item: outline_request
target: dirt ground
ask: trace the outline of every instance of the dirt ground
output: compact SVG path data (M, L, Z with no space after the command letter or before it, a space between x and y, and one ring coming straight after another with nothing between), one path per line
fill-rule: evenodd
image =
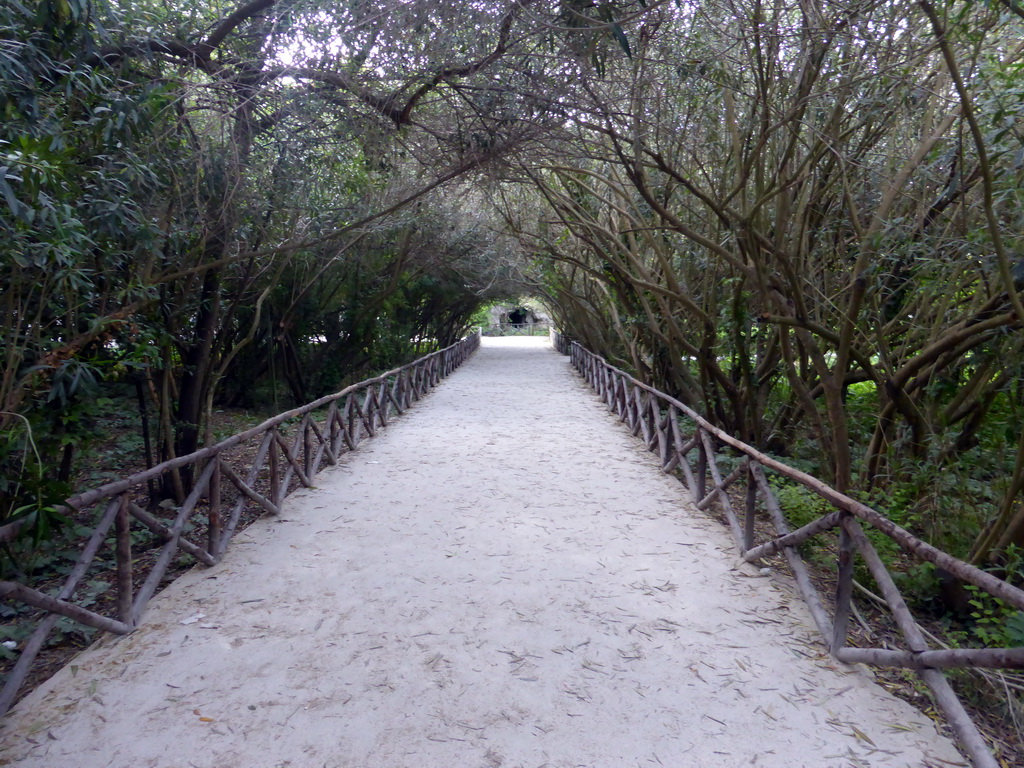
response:
M0 765L89 768L425 767L602 766L946 766L967 764L924 716L872 683L868 671L833 663L813 637L810 618L784 577L739 564L726 531L690 507L683 488L611 417L543 339L493 338L468 363L411 411L317 479L318 487L290 495L282 517L261 519L241 534L220 566L188 572L155 600L134 635L100 641L20 703L1 725Z

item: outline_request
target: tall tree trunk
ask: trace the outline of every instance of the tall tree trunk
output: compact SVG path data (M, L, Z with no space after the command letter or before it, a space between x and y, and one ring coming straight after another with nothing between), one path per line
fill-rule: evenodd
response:
M175 453L179 457L193 452L199 448L202 416L213 362L213 347L219 324L221 305L221 282L219 270L208 270L204 277L195 329L191 344L183 351L182 358L183 371L179 388L175 428ZM182 469L182 483L186 493L190 490L193 474L191 466ZM222 240L218 238L218 245L215 249L218 253L222 251ZM208 257L212 260L220 257L211 253Z

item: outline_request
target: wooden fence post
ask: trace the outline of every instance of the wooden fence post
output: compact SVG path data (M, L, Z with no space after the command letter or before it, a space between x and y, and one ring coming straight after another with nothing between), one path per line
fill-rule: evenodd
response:
M830 650L834 654L845 645L852 599L854 562L854 544L845 524L850 513L843 513L839 529L838 573L836 591L836 604Z
M744 551L751 549L754 545L756 516L757 496L757 488L756 479L754 473L754 460L749 460L747 465L746 478L746 501L744 533Z
M269 448L269 454L268 458L270 474L271 494L271 500L276 506L280 505L283 495L281 492L279 460L278 455L279 451L276 426L270 430L271 438Z
M696 485L696 495L698 499L703 499L706 494L706 476L709 457L707 456L705 447L706 443L703 439L699 439L697 444L698 452L698 456L697 467L695 475ZM696 432L697 438L703 438L703 430L698 426Z
M207 550L210 555L215 555L222 531L221 508L221 474L222 463L221 455L217 454L213 459L216 465L211 478L207 521L208 525L207 536Z
M311 472L313 456L312 455L312 444L311 431L309 423L311 416L307 413L302 422L302 429L301 433L303 456L302 464L304 475L309 483L312 479L312 472Z
M132 554L129 507L129 498L126 492L117 497L118 509L115 520L117 582L117 606L119 619L126 624L133 625L132 614L133 593Z

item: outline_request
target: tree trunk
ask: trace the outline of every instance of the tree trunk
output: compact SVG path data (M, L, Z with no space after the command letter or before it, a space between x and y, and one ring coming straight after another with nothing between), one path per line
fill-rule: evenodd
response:
M204 277L196 326L191 343L182 353L183 372L180 381L175 427L175 454L181 456L194 452L199 446L202 416L213 363L213 344L218 328L221 304L221 284L219 270L208 270ZM191 489L193 469L187 466L182 471L182 486L186 493ZM207 258L215 260L223 249L218 238L217 255L210 253Z

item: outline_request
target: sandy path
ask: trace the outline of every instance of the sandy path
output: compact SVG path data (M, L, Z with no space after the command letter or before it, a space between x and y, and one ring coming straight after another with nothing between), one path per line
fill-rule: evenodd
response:
M571 374L567 360L533 340L494 340L416 408L318 480L319 488L293 494L281 519L263 519L239 536L222 565L186 574L154 601L142 627L128 638L109 638L30 696L5 720L0 764L62 768L174 766L208 768L595 766L937 766L964 763L922 715L870 683L865 673L830 662L811 638L809 618L784 581L739 567L725 530L686 509L684 492Z

